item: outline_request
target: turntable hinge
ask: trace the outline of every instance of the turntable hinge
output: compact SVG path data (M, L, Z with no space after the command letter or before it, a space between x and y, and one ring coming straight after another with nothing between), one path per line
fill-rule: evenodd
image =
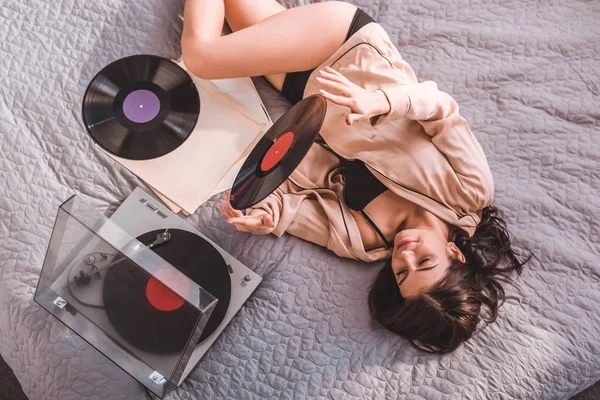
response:
M156 371L153 371L153 372L149 377L154 383L159 384L163 384L167 381L166 380L163 375Z
M67 303L63 298L59 296L53 302L57 307L61 309L65 307L67 304Z

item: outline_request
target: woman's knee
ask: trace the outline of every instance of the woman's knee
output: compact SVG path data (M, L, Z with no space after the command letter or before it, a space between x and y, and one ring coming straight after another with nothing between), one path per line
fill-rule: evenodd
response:
M258 1L254 0L225 0L225 13L226 19L232 31L238 31L247 27L258 23L269 17L286 10L286 8L275 0L262 0Z
M216 47L213 40L210 41L201 39L196 37L183 37L181 43L183 60L188 70L196 76L203 79L215 79L218 68L217 56L216 51Z

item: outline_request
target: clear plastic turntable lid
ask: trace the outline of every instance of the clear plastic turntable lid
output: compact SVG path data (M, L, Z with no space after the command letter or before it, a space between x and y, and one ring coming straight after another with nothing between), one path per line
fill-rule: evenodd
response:
M178 382L216 303L217 299L151 250L168 242L171 238L168 229L154 233L143 243L128 234L116 224L75 195L60 206L34 299L39 304L155 394L161 397Z

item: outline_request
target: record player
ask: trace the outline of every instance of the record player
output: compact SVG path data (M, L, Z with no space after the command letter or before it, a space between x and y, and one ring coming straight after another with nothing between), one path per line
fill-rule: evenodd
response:
M109 219L75 195L60 206L44 263L34 300L160 398L183 381L260 283L260 277L169 210L154 198L137 187Z

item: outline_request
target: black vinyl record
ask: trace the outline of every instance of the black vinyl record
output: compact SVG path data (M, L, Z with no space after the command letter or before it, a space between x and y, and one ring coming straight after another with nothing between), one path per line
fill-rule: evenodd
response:
M144 351L162 354L181 352L185 347L198 317L198 310L173 293L157 305L157 297L151 297L151 286L158 287L169 290L127 258L123 258L122 262L115 264L107 270L103 287L103 302L108 319L117 332L132 345ZM228 267L220 253L209 243L194 233L176 229L169 229L171 236L169 241L152 249L156 253L201 287L216 297L218 301L202 333L198 343L206 339L216 330L223 320L228 309L231 295L231 280ZM163 230L157 230L140 235L137 239L146 246L152 243ZM181 300L179 304L168 303L175 298Z
M105 150L119 157L135 160L142 160L160 157L176 149L189 137L195 127L200 111L200 101L197 89L187 72L173 62L161 57L150 55L136 55L117 60L102 69L91 81L84 95L82 110L83 121L88 132L96 143Z
M326 112L326 99L320 95L312 95L299 102L274 123L261 139L249 155L237 176L232 187L230 198L230 202L233 208L241 210L251 207L265 198L284 182L306 155L320 131Z

